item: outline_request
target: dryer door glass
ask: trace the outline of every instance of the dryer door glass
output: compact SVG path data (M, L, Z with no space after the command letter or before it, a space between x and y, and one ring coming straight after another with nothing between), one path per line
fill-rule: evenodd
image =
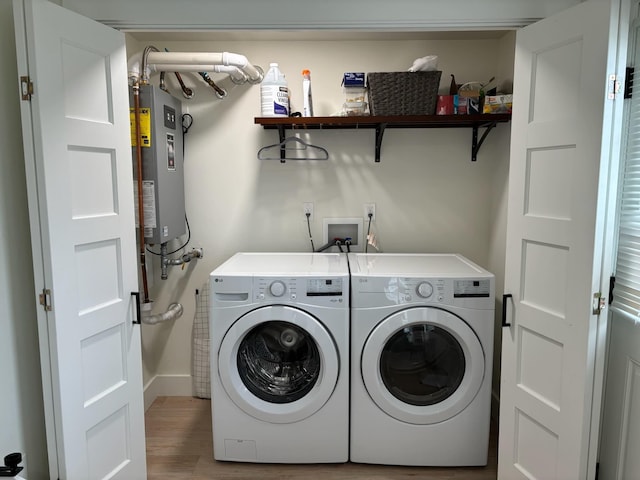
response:
M422 406L433 405L443 401L454 393L462 382L465 372L465 356L462 348L457 340L443 328L426 323L412 325L396 332L384 346L380 359L380 372L383 382L390 393L400 400L411 405Z
M317 346L310 334L298 326L284 321L269 321L258 325L248 332L238 347L237 365L242 383L256 396L265 401L278 404L294 402L307 395L317 382L321 367L321 357Z
M363 348L360 363L363 382L369 395L384 412L401 421L418 425L439 423L455 416L467 407L475 398L486 379L490 382L486 365L485 353L478 337L470 325L453 313L438 308L426 307L414 307L394 313L377 324L367 338Z

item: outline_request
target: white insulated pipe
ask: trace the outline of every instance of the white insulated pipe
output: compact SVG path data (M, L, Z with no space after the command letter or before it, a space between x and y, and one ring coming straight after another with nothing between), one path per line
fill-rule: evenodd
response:
M245 56L227 52L160 52L150 51L147 57L147 64L156 70L175 71L215 71L215 66L235 67L247 75L250 83L260 83L263 78L263 73L261 69L251 64Z
M151 71L156 72L192 72L196 71L222 73L228 74L234 83L241 84L248 82L248 75L243 72L240 68L234 66L214 65L198 65L176 64L150 64L149 66Z

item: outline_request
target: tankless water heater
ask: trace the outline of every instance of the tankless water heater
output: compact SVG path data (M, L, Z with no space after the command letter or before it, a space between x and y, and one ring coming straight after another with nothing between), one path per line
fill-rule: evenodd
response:
M182 115L181 102L166 92L152 85L140 85L140 128L142 149L142 198L144 210L144 236L146 244L162 244L186 233L185 218ZM136 201L136 223L139 227L138 214L138 175L136 161L136 146L137 142L133 104L133 90L130 88L130 112L132 147L134 162L134 186Z

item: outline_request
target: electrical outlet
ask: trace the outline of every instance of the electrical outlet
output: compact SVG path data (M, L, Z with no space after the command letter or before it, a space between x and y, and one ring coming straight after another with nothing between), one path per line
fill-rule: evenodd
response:
M365 221L367 221L368 223L370 213L372 215L371 220L374 221L376 220L376 207L375 203L365 203L364 206L364 215Z
M314 206L313 203L309 202L305 202L304 204L303 202L303 212L304 218L303 216L305 223L307 220L307 214L309 214L309 222L313 221Z

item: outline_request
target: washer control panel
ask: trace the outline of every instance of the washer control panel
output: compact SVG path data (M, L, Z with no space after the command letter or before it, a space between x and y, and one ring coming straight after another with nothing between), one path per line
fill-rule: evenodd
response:
M283 296L286 291L286 287L284 282L280 281L273 281L269 286L269 291L273 297L279 297Z
M489 297L491 294L491 282L487 279L480 279L476 280L454 280L454 298L478 298Z
M348 299L348 279L340 277L277 277L256 277L254 280L253 299L260 302L277 301L289 303L307 303L317 305L329 305L344 304Z
M447 284L444 279L430 279L408 278L397 278L398 292L398 303L429 302L442 302L446 298Z
M424 298L426 299L431 297L433 293L433 287L430 282L425 281L419 283L416 289L416 292L419 297Z
M309 296L341 296L343 292L343 283L341 278L320 278L316 279L306 279L306 294Z

